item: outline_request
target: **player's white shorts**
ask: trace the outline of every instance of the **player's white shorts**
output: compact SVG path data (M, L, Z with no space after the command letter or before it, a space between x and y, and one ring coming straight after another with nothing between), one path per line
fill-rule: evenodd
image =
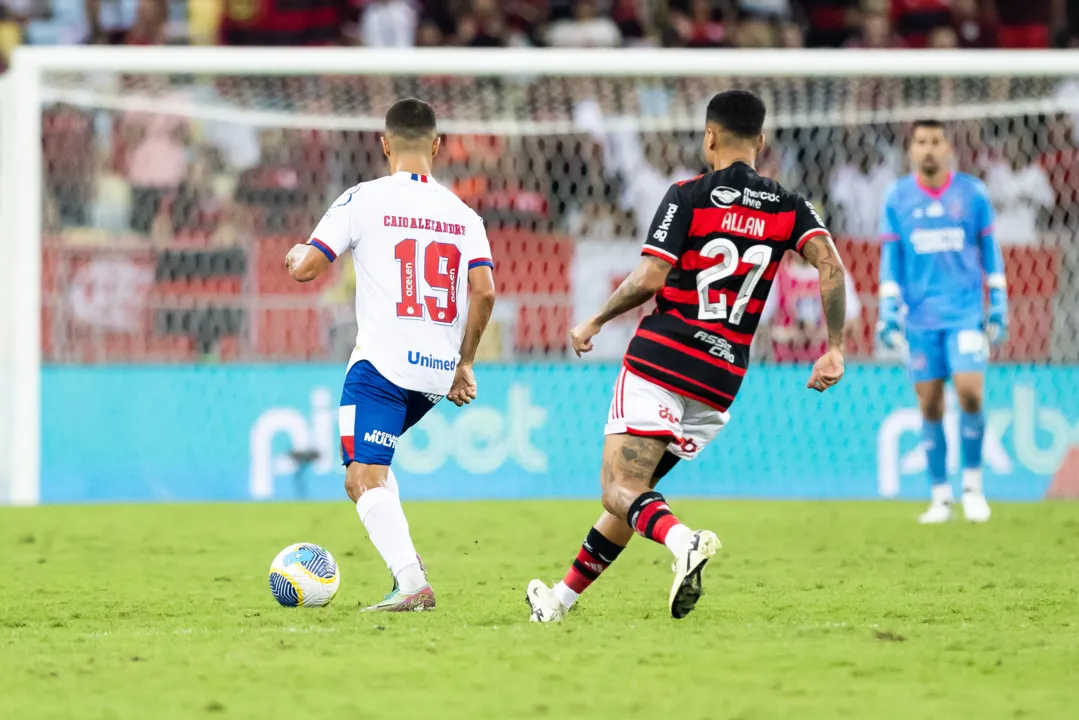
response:
M671 439L668 451L680 458L691 460L714 438L729 420L729 414L656 385L623 367L618 376L604 434L623 434Z

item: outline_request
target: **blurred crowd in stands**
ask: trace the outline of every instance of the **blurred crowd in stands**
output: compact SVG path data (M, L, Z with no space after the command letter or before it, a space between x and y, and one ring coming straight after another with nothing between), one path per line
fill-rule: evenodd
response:
M621 280L635 262L641 234L669 184L700 172L699 128L704 102L728 80L511 78L245 77L190 78L131 75L51 77L51 100L43 109L46 355L51 361L179 360L209 356L247 360L347 356L353 337L348 262L330 290L295 287L280 270L280 258L292 241L305 237L340 190L385 172L377 131L385 108L397 97L415 95L434 102L447 132L434 175L482 214L492 236L502 300L487 358L563 354L570 320ZM1079 46L1079 0L429 0L0 0L0 60L15 44L164 44L429 46L1005 48ZM855 355L873 355L876 236L880 200L891 181L906 171L904 110L927 105L942 109L957 150L957 166L985 179L998 213L997 234L1019 270L1017 307L1031 331L1008 353L1014 359L1056 358L1052 300L1079 288L1076 231L1079 214L1079 79L814 79L739 80L764 95L774 122L758 169L810 198L826 215L859 284L851 303ZM768 315L793 352L775 348L771 358L804 361L823 329L814 290L793 262ZM853 123L835 119L847 111L883 111ZM624 349L624 338L609 332L611 358Z
M530 82L367 78L218 78L213 81L144 76L112 79L114 88L88 81L77 90L82 106L54 103L43 109L45 200L44 228L50 236L92 231L111 239L124 236L230 245L252 235L307 235L330 201L344 188L385 172L378 130L328 129L321 124L336 117L374 128L381 124L379 109L401 96L416 95L434 101L447 131L435 175L483 216L489 227L523 229L532 232L639 239L669 184L703 171L699 142L700 109L716 86L677 78L654 86L632 78L603 80L534 79ZM880 202L889 184L908 169L904 148L905 122L886 119L927 97L940 102L951 81L926 79L879 82L865 108L884 111L879 122L838 124L830 113L862 98L854 80L742 80L765 96L777 120L759 162L761 172L806 195L825 210L837 236L873 240ZM987 80L951 91L961 111L984 107L985 118L955 120L949 128L959 168L983 178L998 209L998 239L1008 245L1038 245L1065 231L1070 236L1079 218L1079 152L1076 148L1076 112L1026 112L1033 102L1075 108L1079 85L1029 77L1002 89ZM508 107L516 95L533 116L525 119ZM203 114L225 108L235 121L208 120ZM310 111L333 105L342 96L336 116ZM468 132L454 132L453 122L473 124ZM828 98L815 111L811 100L816 94ZM651 114L646 103L657 103L666 114ZM141 108L117 111L113 101ZM941 117L946 120L954 106L944 103ZM783 109L784 97L798 110Z
M18 43L42 45L91 43L141 45L166 44L284 45L449 46L631 47L636 46L769 48L795 47L956 48L1039 48L1076 46L1079 41L1079 2L1075 0L0 0L0 61Z

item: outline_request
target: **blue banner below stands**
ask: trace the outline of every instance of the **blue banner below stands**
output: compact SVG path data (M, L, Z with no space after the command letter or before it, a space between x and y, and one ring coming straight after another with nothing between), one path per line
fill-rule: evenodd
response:
M345 368L335 365L129 366L56 366L43 369L42 502L286 499L344 499L336 412ZM920 419L906 372L899 367L851 366L841 386L822 394L805 389L808 366L754 366L731 410L731 423L695 462L681 462L662 486L671 495L771 498L927 498L924 456L919 447ZM560 363L478 367L479 400L460 410L445 400L399 442L394 466L405 499L552 498L598 498L602 432L618 366ZM1037 500L1045 496L1073 443L1079 442L1079 368L991 367L987 379L986 493L994 499ZM952 477L958 474L958 410L950 397L946 428ZM296 450L318 458L300 468Z

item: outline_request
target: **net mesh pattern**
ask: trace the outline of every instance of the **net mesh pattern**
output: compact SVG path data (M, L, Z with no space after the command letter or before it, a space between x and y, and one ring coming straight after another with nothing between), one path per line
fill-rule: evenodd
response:
M828 220L855 284L850 313L850 357L882 357L873 340L879 252L877 225L883 193L908 168L903 141L914 118L931 117L949 121L958 168L985 180L997 212L997 236L1004 248L1012 311L1012 340L996 353L1004 361L1073 362L1079 359L1076 222L1079 217L1079 83L1045 78L778 78L494 77L472 78L345 76L268 77L53 73L44 78L42 115L44 164L43 353L48 363L343 360L353 348L355 327L351 262L337 263L331 276L309 285L292 282L282 262L290 245L304 241L330 202L345 188L386 172L378 136L384 112L398 97L419 96L435 105L445 137L434 174L484 217L491 241L500 300L479 356L489 361L566 357L570 324L594 310L636 264L643 233L669 183L699 174L704 107L713 93L736 85L760 92L769 106L768 146L759 159L759 171L808 196ZM825 332L818 300L784 302L783 289L812 281L794 257L782 269L792 280L777 287L754 352L763 361L804 362ZM619 358L636 323L632 316L611 324L590 358Z

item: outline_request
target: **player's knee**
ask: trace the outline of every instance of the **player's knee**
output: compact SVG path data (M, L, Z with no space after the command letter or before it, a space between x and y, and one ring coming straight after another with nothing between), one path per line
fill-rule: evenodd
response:
M346 471L346 475L344 483L345 491L352 502L356 502L364 491L360 477L352 472ZM350 464L349 468L353 467Z
M938 403L924 403L922 406L922 415L925 420L931 422L939 422L943 420L945 411L944 402Z
M938 393L924 394L919 397L922 414L925 420L932 422L937 422L942 420L945 412L945 401L943 392Z
M620 518L624 513L619 513L619 502L618 504L619 495L617 487L612 483L605 483L602 489L601 502L605 511Z
M969 414L981 412L983 404L983 382L981 376L973 373L959 374L954 379L956 392L961 410Z
M982 393L976 391L958 392L960 408L965 413L972 414L981 412L983 403Z
M367 491L376 487L386 486L386 473L384 468L354 462L349 465L346 471L345 484L345 489L351 501L355 502Z

